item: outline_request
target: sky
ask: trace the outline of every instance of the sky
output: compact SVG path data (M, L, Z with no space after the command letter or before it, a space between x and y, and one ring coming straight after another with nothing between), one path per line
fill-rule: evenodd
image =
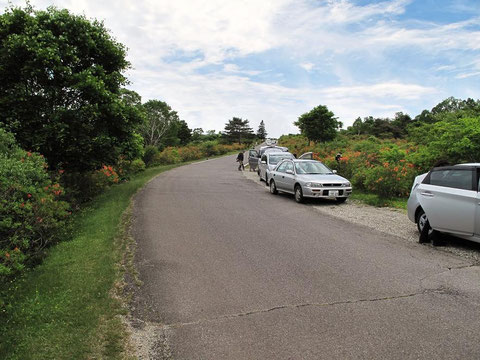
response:
M102 20L114 38L128 48L128 59L133 66L126 74L130 81L129 88L141 94L143 103L153 98L167 102L191 128L221 131L232 116L248 119L255 132L263 119L269 136L277 137L283 134L298 133L298 128L293 125L300 115L319 105L326 105L347 128L358 117L394 117L400 111L415 116L450 96L463 99L480 97L480 0L398 0L380 1L358 0L54 0L29 0L37 10L53 5L93 19ZM24 6L26 1L0 0L0 10L10 5Z

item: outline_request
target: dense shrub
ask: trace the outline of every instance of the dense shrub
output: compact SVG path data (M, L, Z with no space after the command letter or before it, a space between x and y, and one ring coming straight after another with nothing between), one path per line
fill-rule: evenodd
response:
M0 277L11 275L21 271L29 263L41 257L45 248L59 240L66 223L66 219L70 213L68 204L60 199L64 190L58 183L53 182L46 170L47 166L42 155L21 150L14 140L13 136L0 129L0 269Z
M153 160L149 163L152 165L160 165L173 164L187 161L191 161L213 156L226 154L233 151L244 149L245 145L237 144L222 144L216 141L210 141L199 144L182 147L168 147L159 153L154 155Z
M149 166L153 164L153 161L157 153L158 154L159 153L159 149L155 146L151 145L147 146L146 146L144 150L143 160L146 166Z
M415 163L417 159L416 152L419 147L404 140L381 140L374 137L346 136L340 136L334 141L326 143L308 145L308 141L301 136L289 136L280 138L280 144L299 154L310 151L314 151L314 158L323 162L331 168L337 170L339 174L350 180L354 188L376 194L385 197L403 197L408 195L415 176L427 170L436 161L430 158L427 162L419 164ZM340 150L342 157L339 162L335 161L335 156Z

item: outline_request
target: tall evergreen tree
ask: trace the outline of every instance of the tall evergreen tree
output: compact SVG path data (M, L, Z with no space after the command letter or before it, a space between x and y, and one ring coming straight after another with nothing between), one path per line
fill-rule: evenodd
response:
M263 120L261 120L257 133L257 135L258 139L263 140L265 140L267 136L267 131L266 133L265 125Z
M249 119L242 120L242 118L233 117L225 126L225 130L222 135L230 142L235 142L242 143L242 141L249 140L254 137L254 133L253 129L249 125Z

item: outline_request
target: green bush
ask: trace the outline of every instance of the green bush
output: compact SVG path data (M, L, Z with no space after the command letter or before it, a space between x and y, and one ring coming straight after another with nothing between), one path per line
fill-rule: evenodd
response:
M54 183L50 178L44 158L38 154L25 151L19 148L12 135L0 128L0 191L1 195L0 200L0 277L12 275L24 269L27 264L42 257L46 247L56 242L61 238L69 212L69 205L64 201L60 200L64 190L58 183Z
M153 164L156 165L164 165L173 164L181 162L181 158L180 157L177 149L172 147L167 147L161 152L155 155L153 160Z
M148 146L146 146L144 150L143 160L146 166L148 166L148 167L152 165L155 157L159 152L159 150L156 146L150 145Z

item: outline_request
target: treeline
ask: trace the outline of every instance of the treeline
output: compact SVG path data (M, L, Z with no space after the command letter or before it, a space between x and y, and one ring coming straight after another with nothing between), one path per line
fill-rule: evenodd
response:
M463 100L450 97L441 102L430 110L424 110L412 119L409 115L401 112L396 113L394 119L386 118L375 118L371 116L363 118L357 118L350 127L340 132L352 135L371 135L380 138L393 138L397 139L406 138L415 132L415 128L424 126L426 124L432 124L444 120L449 116L459 118L472 116L477 118L480 114L480 101L472 99Z

